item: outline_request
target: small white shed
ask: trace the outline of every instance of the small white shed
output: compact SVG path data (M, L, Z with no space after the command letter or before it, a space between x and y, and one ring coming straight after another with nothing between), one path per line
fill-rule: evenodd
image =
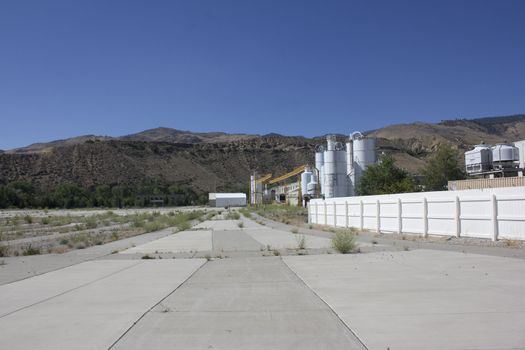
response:
M247 198L245 193L209 193L209 205L212 207L233 207L246 206L247 202Z

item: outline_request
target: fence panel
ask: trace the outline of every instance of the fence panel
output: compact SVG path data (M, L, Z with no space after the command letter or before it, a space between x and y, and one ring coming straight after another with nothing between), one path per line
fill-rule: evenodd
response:
M342 227L353 227L388 233L394 232L422 234L474 237L493 239L514 239L525 240L525 188L497 188L486 190L474 190L439 192L427 192L374 196L350 197L323 200L319 199L313 199L308 207L310 222L324 225Z

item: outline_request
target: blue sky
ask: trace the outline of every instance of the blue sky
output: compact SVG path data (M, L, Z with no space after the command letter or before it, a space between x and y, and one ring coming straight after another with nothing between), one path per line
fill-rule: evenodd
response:
M314 136L330 132L347 133L356 130L368 130L395 123L525 113L525 0L360 1L212 0L85 1L5 0L0 3L0 150L34 143L87 134L118 136L160 126L197 131L220 131Z

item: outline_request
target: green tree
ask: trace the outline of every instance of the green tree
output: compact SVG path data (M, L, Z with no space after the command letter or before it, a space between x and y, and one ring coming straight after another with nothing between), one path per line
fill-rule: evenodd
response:
M359 195L370 195L387 194L407 192L413 192L417 190L415 182L406 171L396 166L394 160L391 156L387 155L382 157L379 163L369 166L364 172L356 187L356 193Z
M430 157L422 171L422 175L424 176L423 184L426 191L438 191L447 189L447 184L449 180L459 180L465 178L465 172L460 164L457 152L450 146L446 144L440 144L434 154Z

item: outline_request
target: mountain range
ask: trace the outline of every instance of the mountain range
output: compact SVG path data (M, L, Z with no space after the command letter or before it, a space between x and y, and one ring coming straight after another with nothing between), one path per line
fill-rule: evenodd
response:
M87 187L99 184L134 184L146 180L153 180L168 183L189 185L197 192L246 189L251 172L281 174L303 164L312 164L314 148L325 141L323 136L311 138L273 134L262 135L250 134L230 134L222 132L199 133L161 127L119 137L88 135L42 143L36 143L25 147L0 152L0 184L18 180L30 181L46 187L52 188L63 182L72 182ZM463 159L463 153L474 145L483 142L491 144L521 140L525 139L525 115L467 119L445 120L438 123L428 123L420 122L387 126L383 128L366 132L367 136L377 138L378 152L392 154L398 165L413 174L418 174L428 158L440 143L447 143L457 150L459 158ZM345 136L339 133L339 137L342 141ZM337 130L346 133L353 130Z

